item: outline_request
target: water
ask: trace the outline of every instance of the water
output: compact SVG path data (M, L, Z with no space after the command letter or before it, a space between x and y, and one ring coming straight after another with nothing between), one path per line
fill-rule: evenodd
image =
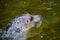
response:
M60 30L59 32L60 28L60 0L0 0L0 28L6 27L8 24L9 22L10 24L10 21L18 15L22 14L23 13L28 12L28 13L36 15L36 14L41 15L42 15L43 20L42 24L40 28L32 28L28 35L29 35L29 38L26 40L49 40L47 39L52 40L60 40Z

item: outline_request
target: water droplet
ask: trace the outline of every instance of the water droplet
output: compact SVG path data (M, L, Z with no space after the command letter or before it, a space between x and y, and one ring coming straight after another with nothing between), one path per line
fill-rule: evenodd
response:
M43 36L40 37L43 38Z

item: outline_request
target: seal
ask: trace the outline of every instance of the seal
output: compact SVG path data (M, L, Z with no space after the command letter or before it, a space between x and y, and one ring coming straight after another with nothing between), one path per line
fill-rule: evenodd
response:
M14 38L11 40L26 40L28 36L27 35L28 32L32 27L37 26L37 25L42 23L42 19L41 15L32 15L28 13L27 13L25 14L24 14L20 16L19 16L14 19L13 20L5 35L3 36L6 38L11 37L9 38Z

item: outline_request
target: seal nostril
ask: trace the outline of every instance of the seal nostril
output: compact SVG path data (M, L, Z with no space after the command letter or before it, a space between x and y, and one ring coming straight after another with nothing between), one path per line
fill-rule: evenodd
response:
M30 21L34 20L33 19L33 17L31 17Z

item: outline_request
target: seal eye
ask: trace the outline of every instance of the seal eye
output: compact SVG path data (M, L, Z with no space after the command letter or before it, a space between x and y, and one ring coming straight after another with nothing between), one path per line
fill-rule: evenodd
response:
M33 19L33 17L31 17L30 21L34 20Z

